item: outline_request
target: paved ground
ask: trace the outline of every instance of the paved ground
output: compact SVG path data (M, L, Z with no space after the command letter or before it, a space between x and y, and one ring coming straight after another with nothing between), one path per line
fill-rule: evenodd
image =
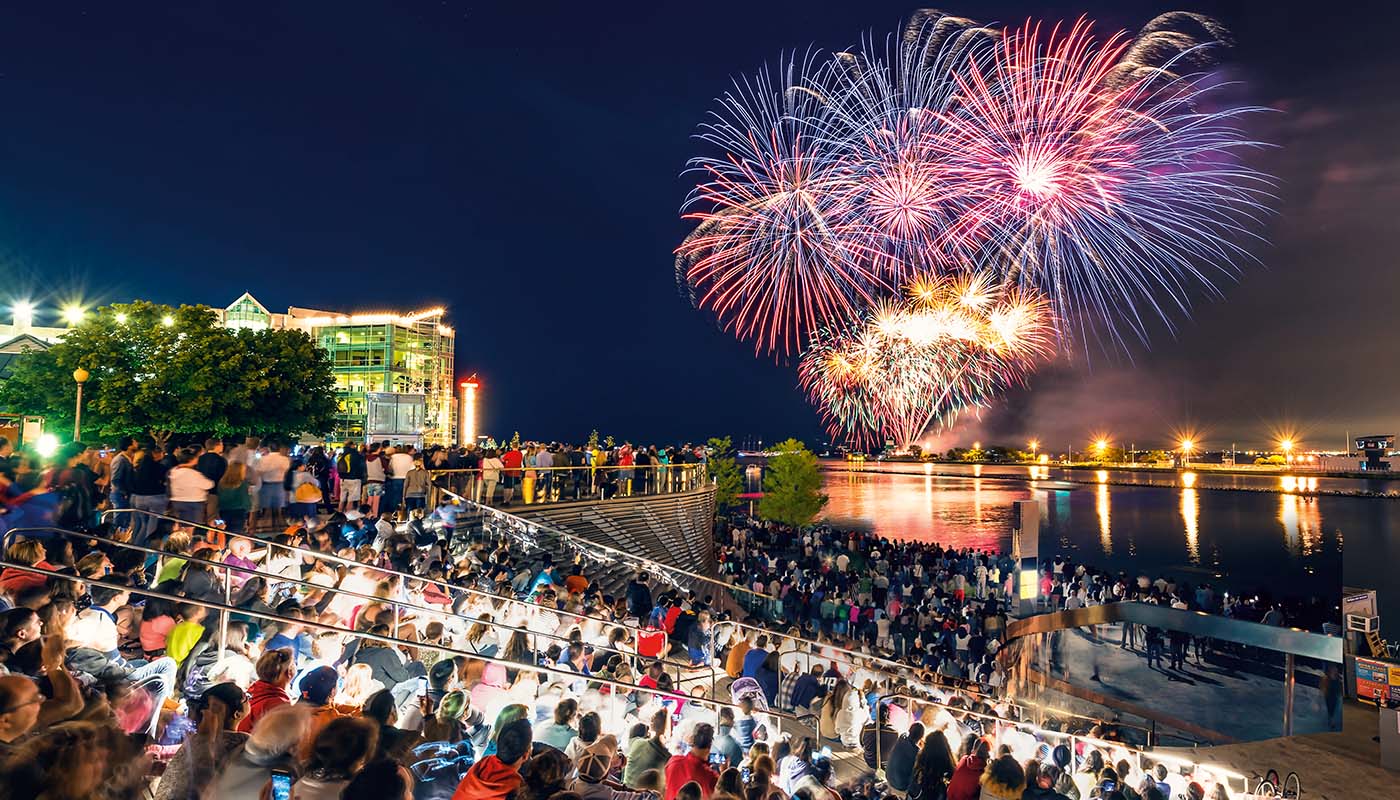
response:
M1379 745L1372 741L1377 729L1377 714L1371 707L1348 703L1344 708L1342 732L1309 735L1209 748L1169 750L1185 757L1221 765L1247 776L1259 776L1273 768L1284 778L1290 771L1299 773L1303 795L1308 800L1367 800L1400 797L1400 774L1379 767Z
M1222 734L1225 740L1249 741L1281 736L1283 709L1282 669L1269 663L1213 656L1200 666L1189 655L1184 670L1149 667L1141 650L1124 650L1118 645L1121 637L1117 624L1100 626L1101 640L1096 644L1085 630L1064 631L1050 675L1074 688L1102 695L1104 700L1132 714L1147 711L1174 717L1186 728ZM1295 696L1294 733L1320 732L1327 730L1326 717L1315 674L1301 670ZM1092 680L1096 661L1099 680ZM1219 741L1222 737L1201 737Z

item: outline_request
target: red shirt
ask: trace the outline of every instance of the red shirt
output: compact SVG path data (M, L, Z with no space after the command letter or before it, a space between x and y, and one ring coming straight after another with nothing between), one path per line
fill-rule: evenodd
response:
M519 477L521 473L520 469L523 464L523 456L521 452L517 450L510 450L500 456L504 468L504 474L509 477Z
M717 783L718 775L706 761L697 757L692 752L684 755L673 755L665 766L665 800L674 800L681 787L692 780L700 785L703 797L710 797Z

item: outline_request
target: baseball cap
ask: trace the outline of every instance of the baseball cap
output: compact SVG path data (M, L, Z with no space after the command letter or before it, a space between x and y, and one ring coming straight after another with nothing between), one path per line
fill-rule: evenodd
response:
M336 689L338 682L338 674L334 668L329 666L321 666L312 670L303 677L300 683L302 698L318 705L323 705L329 702Z
M616 755L618 747L616 737L610 733L600 737L591 744L584 748L578 759L577 767L580 779L590 783L600 783L606 779Z

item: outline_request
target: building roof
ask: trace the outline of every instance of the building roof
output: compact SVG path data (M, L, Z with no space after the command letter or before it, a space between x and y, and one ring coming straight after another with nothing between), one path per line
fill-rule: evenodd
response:
M10 377L15 359L29 352L47 350L52 345L37 337L27 333L19 335L0 343L0 382Z

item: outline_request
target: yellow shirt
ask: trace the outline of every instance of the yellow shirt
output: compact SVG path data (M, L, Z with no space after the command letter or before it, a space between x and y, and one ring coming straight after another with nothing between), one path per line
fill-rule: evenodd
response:
M204 630L202 622L181 621L172 628L168 636L166 646L166 654L173 658L177 664L182 663L188 656L203 634Z

